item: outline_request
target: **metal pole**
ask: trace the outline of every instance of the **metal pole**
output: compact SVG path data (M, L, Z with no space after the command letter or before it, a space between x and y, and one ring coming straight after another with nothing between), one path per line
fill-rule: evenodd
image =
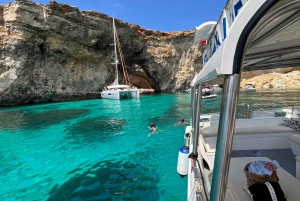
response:
M197 88L197 95L195 107L194 115L194 125L193 142L193 148L192 153L195 153L193 154L198 155L197 148L198 148L199 130L200 115L201 107L201 103L202 89L202 85L198 85Z
M114 16L113 18L113 25L114 41L114 50L115 60L116 76L116 85L118 85L118 61L117 54L116 39L116 34L115 25Z
M191 113L192 117L191 119L192 119L190 123L190 124L192 127L192 133L194 129L195 115L195 104L196 100L194 99L196 99L195 94L195 86L192 86L191 89L191 109L192 109Z
M195 178L195 182L199 182L202 185L206 185L203 176L204 175L197 171L203 171L201 165L197 168L198 149L199 132L200 116L201 109L202 93L202 86L201 84L195 87L194 88L194 98L193 107L194 105L193 118L194 118L193 123L194 128L192 132L193 132L193 149L191 154L190 155L193 161L194 165L195 168L193 169ZM196 199L197 201L199 200L200 201L200 197L197 196L198 193L200 193L201 199L201 201L208 201L206 197L207 192L203 192L207 189L203 187L203 190L200 192L196 192ZM196 93L196 87L197 89L197 96Z
M217 138L216 150L214 163L214 167L212 181L212 186L210 195L211 201L222 201L225 199L230 161L232 146L233 137L235 124L236 112L239 91L240 81L240 74L233 74L225 77L224 82L224 86L222 103L222 107L220 116L218 133Z

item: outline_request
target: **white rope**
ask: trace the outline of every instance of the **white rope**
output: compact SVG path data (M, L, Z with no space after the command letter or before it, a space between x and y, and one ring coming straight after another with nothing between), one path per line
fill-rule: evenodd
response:
M196 193L196 196L201 198L202 201L202 198L200 194L201 191L202 193L203 187L200 182L199 180L195 180L194 183L193 188L189 196L189 197L188 201L191 201L192 198L195 193ZM192 171L192 173L191 177L194 177L194 171Z
M203 188L203 187L198 180L194 182L196 183L195 184L196 192L202 192Z
M194 185L189 197L188 201L190 201L195 193L198 198L199 196L201 201L202 199L202 198L200 194L200 192L201 192L203 188L199 181L197 180L195 180Z

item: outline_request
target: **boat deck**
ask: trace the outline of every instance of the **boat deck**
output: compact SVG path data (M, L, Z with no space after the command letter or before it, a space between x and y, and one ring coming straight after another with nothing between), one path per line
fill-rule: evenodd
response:
M231 159L228 178L228 188L232 197L228 196L230 198L226 201L238 200L243 201L252 201L251 197L243 190L247 188L247 179L245 175L244 170L245 165L253 161L257 160L270 161L271 159L267 157L235 157ZM279 183L282 190L287 196L291 200L299 200L300 194L299 190L300 188L300 181L296 179L296 178L283 168L279 167L276 171L279 179Z

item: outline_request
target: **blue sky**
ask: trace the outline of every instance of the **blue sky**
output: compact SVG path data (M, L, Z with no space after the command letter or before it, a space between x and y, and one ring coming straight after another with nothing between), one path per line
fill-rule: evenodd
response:
M95 10L106 14L122 20L131 24L137 24L143 28L162 31L180 31L192 29L207 21L217 21L227 0L56 0L60 3L65 3L77 7L81 10ZM50 0L32 0L46 5ZM4 4L8 2L13 2L13 0L0 0L0 4Z

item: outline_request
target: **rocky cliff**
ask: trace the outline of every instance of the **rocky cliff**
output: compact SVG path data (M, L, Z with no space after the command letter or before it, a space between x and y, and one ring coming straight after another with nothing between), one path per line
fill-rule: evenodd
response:
M102 13L91 11L81 11L76 7L51 1L47 6L27 0L15 0L14 2L0 6L0 105L11 105L51 101L81 99L100 96L99 92L106 86L112 83L115 77L114 68L111 64L113 60L112 35L112 18ZM142 88L152 88L156 91L176 91L186 88L194 75L202 66L201 52L198 45L192 45L193 37L193 31L173 32L165 32L146 30L137 25L129 24L117 19L116 24L124 58L132 85Z
M241 88L245 88L245 84L252 84L258 89L281 89L290 88L288 89L295 88L300 88L300 71L296 70L292 71L292 69L300 69L299 67L295 68L277 69L275 70L274 68L272 73L268 73L267 71L258 71L253 74L257 76L255 76L247 79L245 78L242 79L240 84ZM249 76L246 73L245 77ZM285 72L289 70L291 71L287 72ZM280 72L275 72L278 71Z

